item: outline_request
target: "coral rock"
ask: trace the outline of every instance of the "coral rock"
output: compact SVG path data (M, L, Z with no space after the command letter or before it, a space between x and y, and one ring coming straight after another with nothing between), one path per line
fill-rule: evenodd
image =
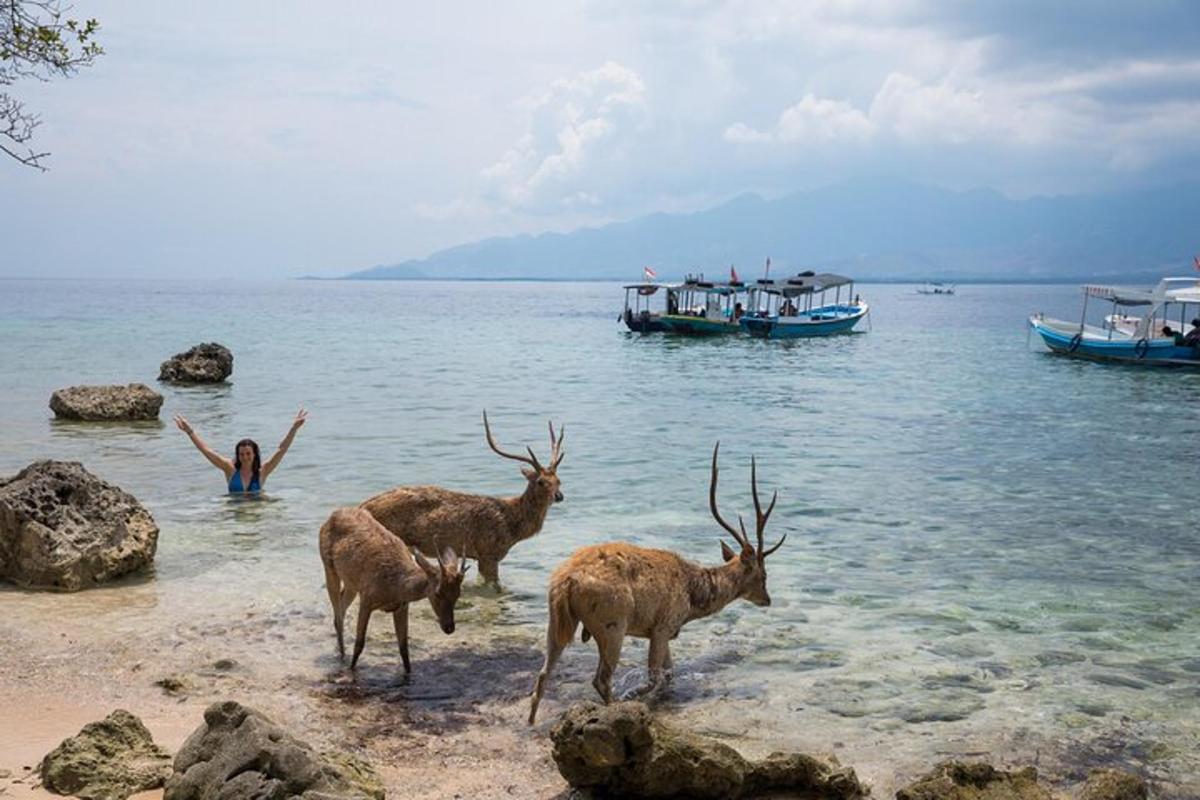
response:
M75 386L55 391L50 398L49 406L59 419L90 421L129 421L157 419L163 400L162 396L143 384L135 383L125 386L114 385L98 386Z
M161 364L159 380L174 383L218 383L224 381L233 373L233 355L229 349L217 343L205 343L193 347L184 353L177 354Z

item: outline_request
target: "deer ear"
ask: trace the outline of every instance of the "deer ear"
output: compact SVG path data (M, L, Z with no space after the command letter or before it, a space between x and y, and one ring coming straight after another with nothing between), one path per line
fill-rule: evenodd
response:
M411 551L413 556L417 563L430 580L436 580L439 576L439 569L426 559L424 555L414 548Z
M723 560L727 562L735 558L737 554L722 540L720 542Z
M521 471L524 477L531 481L538 477L538 472L532 469L523 467Z
M447 568L454 567L458 562L458 557L451 545L446 545L440 550L439 560L443 566Z

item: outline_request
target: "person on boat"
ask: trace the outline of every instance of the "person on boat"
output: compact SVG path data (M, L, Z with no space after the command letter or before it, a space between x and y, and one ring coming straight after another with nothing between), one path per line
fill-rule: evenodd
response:
M1175 345L1183 345L1183 336L1165 323L1162 327L1162 337L1172 339Z
M733 315L733 320L738 321L744 314L744 308L741 302L735 304Z
M243 494L260 492L267 479L279 464L291 445L298 430L306 421L307 413L302 407L298 412L287 434L274 454L266 463L262 463L258 444L252 439L242 439L236 444L234 457L232 461L216 453L202 440L183 416L175 415L174 420L178 428L187 434L193 444L208 461L223 472L230 494Z
M1200 318L1195 318L1191 321L1192 327L1183 337L1181 344L1188 346L1196 347L1200 346Z
M789 300L785 300L785 301L780 308L779 315L782 316L794 316L796 313L796 306Z

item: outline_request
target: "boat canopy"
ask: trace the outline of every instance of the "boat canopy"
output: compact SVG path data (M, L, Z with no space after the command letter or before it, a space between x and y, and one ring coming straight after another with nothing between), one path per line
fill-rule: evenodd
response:
M1107 300L1121 306L1150 306L1165 303L1200 303L1200 279L1188 278L1165 278L1152 290L1135 289L1096 285L1085 285L1083 289L1086 296Z
M854 283L853 279L844 276L831 273L807 273L780 280L766 279L757 280L757 288L768 293L792 297L819 292Z
M1122 306L1143 306L1155 304L1159 299L1154 291L1148 290L1131 289L1097 285L1085 285L1083 289L1086 296L1098 298L1109 301Z
M739 282L718 282L690 280L682 284L670 288L685 291L692 291L713 294L728 295L746 291L745 283Z
M641 295L652 295L660 289L669 289L676 288L674 285L661 283L635 283L622 286L626 290L637 289Z

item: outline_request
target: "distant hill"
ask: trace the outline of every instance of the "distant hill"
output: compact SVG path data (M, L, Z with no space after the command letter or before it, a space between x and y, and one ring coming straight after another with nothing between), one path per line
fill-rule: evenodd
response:
M991 190L957 192L910 183L875 180L840 184L770 200L746 194L709 210L688 214L654 214L625 222L570 232L491 238L440 251L426 258L368 269L345 276L352 279L489 278L640 280L642 266L652 265L664 281L695 271L722 279L734 263L743 278L758 277L768 256L775 274L814 269L844 272L860 280L1047 280L1081 278L1152 281L1165 274L1188 274L1193 253L1200 252L1200 183L1127 193L1044 197L1013 200Z

